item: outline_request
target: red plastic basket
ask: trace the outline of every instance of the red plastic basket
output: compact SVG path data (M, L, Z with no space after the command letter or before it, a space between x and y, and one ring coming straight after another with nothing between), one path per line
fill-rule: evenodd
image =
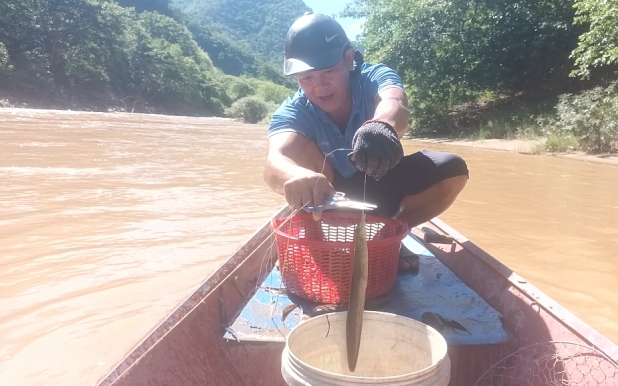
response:
M311 213L302 212L287 220L283 218L272 219L272 227L275 234L282 280L287 290L294 295L316 302L331 304L349 302L354 256L353 232L360 219L360 213L332 212L323 213L321 222L314 221ZM375 298L388 292L395 283L397 272L400 244L408 230L406 220L396 220L367 215L366 222L369 267L366 299Z

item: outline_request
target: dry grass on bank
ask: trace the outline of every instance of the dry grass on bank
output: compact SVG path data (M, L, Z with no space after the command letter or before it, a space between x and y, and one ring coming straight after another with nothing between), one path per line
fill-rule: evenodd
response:
M417 141L431 143L437 143L449 145L469 147L492 150L515 152L523 154L540 155L546 155L588 162L608 164L618 166L618 154L588 154L582 151L560 152L548 152L544 151L544 145L545 139L492 139L470 140L457 140L445 138L440 139L432 138L408 138Z

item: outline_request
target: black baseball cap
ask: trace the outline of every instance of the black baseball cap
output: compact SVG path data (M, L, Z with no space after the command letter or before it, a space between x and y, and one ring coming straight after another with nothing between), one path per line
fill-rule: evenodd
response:
M285 40L284 57L284 75L287 76L311 70L320 70L333 67L338 63L346 49L352 47L341 25L334 19L326 15L308 13L296 20L289 29Z

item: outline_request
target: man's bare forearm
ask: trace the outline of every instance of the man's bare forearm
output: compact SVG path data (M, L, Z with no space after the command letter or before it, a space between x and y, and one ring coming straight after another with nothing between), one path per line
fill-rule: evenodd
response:
M312 206L316 206L323 205L325 197L334 195L335 191L325 174L316 172L306 168L296 163L296 161L280 153L274 152L269 154L265 165L264 174L264 178L267 184L276 192L285 196L287 202L294 208L298 209L307 205ZM319 212L314 213L314 220L319 220L321 216Z
M399 138L402 138L408 130L408 124L410 116L409 110L403 106L402 101L395 99L383 99L376 107L374 118L380 120L387 122L393 126L397 132Z
M265 164L264 171L264 179L268 186L274 191L279 194L284 194L284 184L295 176L308 172L308 170L298 165L289 158L279 154L275 154L269 156Z

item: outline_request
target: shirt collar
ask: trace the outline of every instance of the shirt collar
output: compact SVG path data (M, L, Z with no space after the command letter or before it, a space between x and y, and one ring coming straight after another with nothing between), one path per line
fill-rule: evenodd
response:
M352 96L352 105L349 119L348 120L348 125L356 114L360 111L362 99L360 96L360 82L358 78L351 78ZM323 122L328 123L334 125L332 121L328 115L319 107L311 102L302 89L299 89L302 95L306 100L306 107L314 112Z

